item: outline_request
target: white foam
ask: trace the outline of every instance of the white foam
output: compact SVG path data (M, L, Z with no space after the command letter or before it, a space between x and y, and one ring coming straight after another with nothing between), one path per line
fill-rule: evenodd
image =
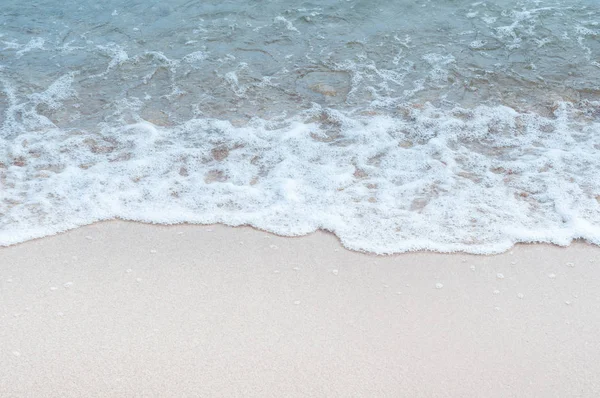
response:
M283 23L285 25L286 29L297 33L301 33L300 32L293 24L293 23L284 17L282 16L278 16L276 17L275 17L274 21Z
M182 61L191 64L195 64L200 62L206 59L207 58L207 54L205 52L201 51L198 51L188 54L182 58Z
M304 20L300 11L248 10L251 19L217 25L192 17L192 25L168 26L169 20L140 19L134 29L126 16L98 21L98 31L74 31L65 36L45 27L45 39L11 28L0 35L7 56L0 68L2 124L0 128L0 245L8 245L107 219L118 218L156 223L247 224L282 235L296 236L322 229L334 232L347 248L382 253L422 250L498 253L518 242L551 242L565 246L578 237L600 245L600 102L557 102L550 113L544 95L563 86L546 78L567 75L565 98L591 97L597 64L595 12L581 19L577 13L552 20L567 8L505 9L488 2L470 4L468 24L448 31L448 43L427 36L427 20L421 30L406 31L384 19L377 28L360 24L348 32L334 21L346 14L312 13ZM553 53L559 40L566 56L589 60L554 68ZM529 61L519 59L526 48L538 49ZM277 40L268 45L257 45L267 32ZM163 32L179 29L182 35L174 40ZM135 40L118 38L136 29ZM507 103L514 107L488 105Z
M8 245L102 220L117 218L157 223L247 224L285 236L303 235L321 228L336 233L347 248L382 253L424 250L496 253L509 249L516 242L549 242L564 245L579 237L600 244L600 158L596 155L600 144L600 128L597 122L580 121L586 110L564 102L550 118L501 106L443 111L432 106L406 109L405 116L382 115L359 117L318 107L277 124L256 118L245 127L235 127L225 120L195 119L169 128L141 122L119 127L105 127L100 134L75 133L49 126L40 134L29 133L25 127L10 130L18 135L0 140L5 167L0 170L4 187L0 192L0 244ZM69 76L61 78L46 91L30 96L28 101L57 107L69 94ZM314 121L315 117L332 121L340 133L334 141L323 140L331 128Z
M448 77L448 70L449 66L455 63L455 58L451 55L443 55L435 53L431 53L423 55L423 59L430 64L432 68L429 74L430 78L435 82L442 82L447 81Z
M119 45L114 43L110 43L109 45L98 45L97 47L102 53L111 58L110 62L108 64L106 71L100 75L105 75L113 69L124 64L129 60L129 56L123 47Z
M32 39L18 51L16 53L16 57L19 58L23 56L25 54L33 50L39 49L43 49L44 47L45 39L41 37L37 37Z

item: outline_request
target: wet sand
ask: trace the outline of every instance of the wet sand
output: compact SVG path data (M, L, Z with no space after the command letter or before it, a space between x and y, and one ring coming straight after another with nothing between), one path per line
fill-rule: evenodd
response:
M249 228L214 226L156 226L116 221L100 223L0 250L0 397L120 397L124 396L287 397L600 397L600 248L579 242L565 248L546 245L519 245L510 252L493 257L456 254L414 253L382 257L346 251L333 235L322 232L299 238L283 238Z

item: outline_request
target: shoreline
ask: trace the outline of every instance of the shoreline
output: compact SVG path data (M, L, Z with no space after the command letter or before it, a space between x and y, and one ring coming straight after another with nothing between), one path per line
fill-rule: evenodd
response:
M167 223L143 221L117 218L103 219L71 227L48 234L44 235L40 235L24 240L6 244L0 244L0 250L25 244L33 241L42 240L70 233L75 230L101 224L117 223L145 225L152 227L159 227L174 228L179 226L186 227L212 228L251 229L271 236L288 239L300 239L308 237L315 234L323 234L333 236L339 245L345 250L356 253L381 257L390 257L421 253L450 255L459 254L473 256L494 256L506 254L512 251L517 247L535 245L548 246L558 248L567 248L573 245L583 245L596 247L600 248L600 243L596 244L589 240L582 238L574 238L567 244L563 244L541 240L537 241L518 241L513 243L506 249L487 253L483 252L467 251L459 249L452 251L447 251L432 249L423 249L409 250L400 252L380 253L374 251L355 249L346 246L336 232L324 229L318 229L312 232L295 235L287 235L278 233L249 224L233 225L220 222L214 223L179 222Z
M323 231L291 239L248 227L207 226L184 224L170 226L108 220L52 236L0 248L0 392L6 397L29 396L398 396L427 397L456 396L569 396L592 397L600 395L600 313L600 247L578 241L565 248L546 244L519 244L506 253L488 256L457 253L413 252L382 256L345 250L335 235Z

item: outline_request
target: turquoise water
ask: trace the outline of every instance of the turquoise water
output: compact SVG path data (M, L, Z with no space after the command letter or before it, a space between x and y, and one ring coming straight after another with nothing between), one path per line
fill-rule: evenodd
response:
M302 235L321 228L335 232L348 248L383 253L422 249L482 253L501 252L517 242L541 241L567 245L575 237L600 242L600 3L583 0L469 2L465 1L234 1L206 2L192 1L29 1L4 0L0 6L0 245L7 245L106 219L119 218L159 223L177 222L248 224L283 235Z

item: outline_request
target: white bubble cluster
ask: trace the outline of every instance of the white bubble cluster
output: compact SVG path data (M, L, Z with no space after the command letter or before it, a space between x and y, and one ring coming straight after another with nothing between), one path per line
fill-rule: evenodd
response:
M8 245L102 220L117 218L157 223L247 224L285 236L303 235L321 229L332 231L351 249L383 253L425 249L477 253L496 253L507 249L517 242L549 242L565 245L577 237L600 243L600 155L600 124L591 124L574 130L576 110L564 103L556 119L519 113L510 108L481 106L472 110L455 109L447 113L433 107L410 111L410 119L389 116L353 117L336 111L316 109L275 126L261 119L245 127L235 127L225 120L195 119L168 129L144 121L121 127L108 127L99 134L77 133L50 127L39 132L25 132L12 139L1 138L0 180L4 182L0 197L0 244ZM338 126L335 140L327 139L331 126L309 121L317 115Z
M371 8L367 19L354 7L299 8L296 1L282 0L257 8L249 2L220 2L198 9L178 0L162 6L139 3L135 16L125 8L91 12L88 6L74 11L61 3L30 8L37 27L33 33L12 20L12 13L0 13L2 58L0 73L0 245L10 245L111 218L166 224L180 223L249 225L284 236L304 235L320 229L335 233L347 248L383 254L419 250L497 254L520 242L548 242L565 245L578 238L600 245L600 102L594 101L599 74L597 46L599 7L592 2L584 9L574 0L551 1L555 5L540 8L534 0L507 7L490 2L407 9L395 1ZM438 29L449 8L453 23ZM398 24L393 15L406 12L406 24ZM556 51L563 53L569 63L556 63ZM49 13L63 17L60 29ZM95 236L86 236L92 245L100 240Z

